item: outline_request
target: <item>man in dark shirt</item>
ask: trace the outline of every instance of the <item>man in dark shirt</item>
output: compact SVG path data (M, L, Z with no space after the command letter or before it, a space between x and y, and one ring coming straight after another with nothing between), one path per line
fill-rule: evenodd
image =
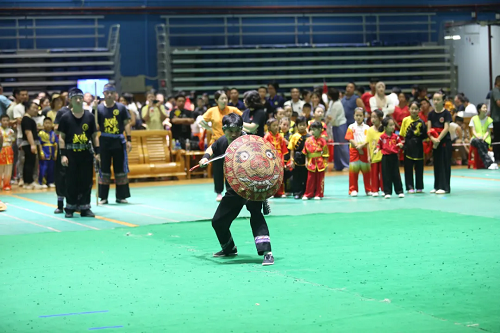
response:
M99 183L99 190L100 204L108 204L108 198L111 181L111 166L112 162L116 184L116 203L128 203L126 198L130 197L129 181L127 175L129 171L128 166L127 153L131 151L132 147L131 142L131 134L130 115L125 106L115 102L115 98L116 90L114 85L110 84L106 84L103 91L105 98L104 103L99 104L95 103L93 105L94 114L97 108L98 114L99 129L100 131L101 163Z
M216 257L234 256L238 254L237 249L229 229L234 219L236 219L244 204L251 215L250 222L259 256L264 255L263 265L270 265L274 264L274 258L272 254L268 227L264 216L262 212L263 205L263 201L250 201L243 198L234 191L226 180L226 192L220 203L212 220L212 226L215 231L222 249L213 255ZM220 156L224 154L231 143L236 139L242 135L243 123L241 116L232 113L225 116L222 121L224 135L217 140L206 150L205 154L199 163L201 167L206 167L210 158Z
M185 110L184 107L186 100L185 96L179 93L176 97L176 109L170 112L170 121L172 125L171 131L173 139L179 141L181 145L182 149L187 149L185 144L187 139L191 139L191 124L195 122L193 111Z
M262 137L264 136L264 128L267 118L266 110L262 104L258 91L247 91L244 96L245 103L248 109L243 112L242 117L245 124L245 131L256 135Z
M82 217L96 217L90 209L91 193L93 182L93 156L91 153L91 139L94 143L95 157L99 161L99 142L97 138L97 130L94 117L90 112L83 109L83 92L77 88L72 88L69 92L69 97L72 108L72 112L67 112L61 117L58 129L60 134L59 141L61 156L61 165L66 168L66 218L72 218L75 211L80 210Z
M245 106L243 102L239 100L239 93L238 89L234 88L233 87L230 91L230 100L228 104L230 106L236 107L237 108L241 111L243 111L245 110Z
M63 167L61 163L61 157L60 148L58 144L57 146L58 151L56 155L56 160L54 168L55 176L55 181L57 200L57 208L54 212L54 214L62 214L64 211L64 199L66 195L66 181L65 177L66 173L66 168ZM55 120L54 121L54 129L58 138L59 136L58 127L62 116L69 112L70 114L72 110L68 107L64 106L59 110L57 111Z
M277 82L273 81L268 84L268 90L269 96L268 98L269 108L267 111L268 115L270 113L275 114L277 108L281 107L282 108L283 108L285 101L285 100L282 96L277 94L278 88L279 90L279 85Z

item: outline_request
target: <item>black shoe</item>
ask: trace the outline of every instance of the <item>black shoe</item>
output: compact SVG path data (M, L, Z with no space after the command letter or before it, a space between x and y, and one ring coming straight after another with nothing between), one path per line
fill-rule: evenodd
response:
M294 199L298 200L301 199L300 195L296 195L295 194Z
M63 209L61 208L57 208L54 212L54 214L60 214L64 213Z
M95 217L95 214L89 209L84 209L86 210L82 210L80 215L82 216L80 217L93 217L91 218Z
M223 251L222 250L218 252L213 254L214 257L225 257L236 256L238 254L237 249L238 248L234 248L228 253L226 253Z
M263 263L262 264L263 266L272 265L274 264L274 258L272 254L266 254L264 257Z
M73 212L66 212L65 214L65 218L73 218Z

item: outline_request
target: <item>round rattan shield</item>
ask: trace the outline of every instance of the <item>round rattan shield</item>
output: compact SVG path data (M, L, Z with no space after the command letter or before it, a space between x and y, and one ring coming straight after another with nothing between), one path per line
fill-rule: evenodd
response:
M284 172L283 163L276 150L271 144L263 140L261 137L253 135L243 135L232 142L226 151L227 154L225 158L224 169L225 177L232 188L237 194L246 199L253 201L262 201L272 196L277 192L283 181Z

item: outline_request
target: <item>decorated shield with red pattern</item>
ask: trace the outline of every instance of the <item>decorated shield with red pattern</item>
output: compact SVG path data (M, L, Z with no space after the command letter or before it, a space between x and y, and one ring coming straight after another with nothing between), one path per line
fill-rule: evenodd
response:
M235 192L243 198L253 201L262 201L272 196L277 192L283 181L284 171L283 163L276 150L271 144L263 140L261 137L253 135L243 135L232 142L227 149L224 166L224 171L227 181Z

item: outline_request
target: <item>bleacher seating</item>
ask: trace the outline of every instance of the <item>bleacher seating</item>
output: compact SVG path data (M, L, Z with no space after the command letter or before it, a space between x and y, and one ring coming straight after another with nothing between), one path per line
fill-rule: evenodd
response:
M235 87L242 90L253 89L274 79L280 82L280 86L286 90L293 87L308 88L322 84L324 79L331 86L343 88L349 81L362 82L366 85L369 78L376 77L385 82L389 90L393 86L398 86L408 92L413 84L425 84L432 90L450 86L451 79L450 58L447 46L368 46L363 43L349 46L295 47L285 47L277 46L273 48L248 47L240 48L221 48L173 49L171 53L172 65L172 82L175 90L212 92L224 86Z
M24 36L28 39L39 38L37 45L36 41L22 49L19 35L4 36L6 46L10 39L17 40L17 49L2 49L0 56L0 81L6 93L11 93L14 88L25 88L32 94L41 91L57 91L66 90L76 85L78 79L93 78L107 79L119 85L120 70L119 25L113 25L109 27L106 47L99 47L106 36L98 31L104 27L96 23L99 17L92 18L90 26L78 21L72 24L71 21L65 21L67 25L63 26L57 25L62 23L54 19L46 20L42 16L35 19L45 24L35 26L41 31L34 36ZM61 37L73 37L73 40L92 39L91 43L82 43L82 48L64 47L70 45L68 41ZM60 29L59 34L55 34L52 28L63 27L76 29L75 35L69 36L62 36L65 30ZM40 49L41 44L50 39L60 47L56 48ZM92 27L96 32L92 35L87 35L85 30ZM3 29L12 29L17 28L19 21L16 26ZM1 22L10 22L7 18ZM12 20L22 20L19 18L12 18ZM51 35L43 35L43 33L51 33ZM94 43L95 38L94 47L88 47Z

